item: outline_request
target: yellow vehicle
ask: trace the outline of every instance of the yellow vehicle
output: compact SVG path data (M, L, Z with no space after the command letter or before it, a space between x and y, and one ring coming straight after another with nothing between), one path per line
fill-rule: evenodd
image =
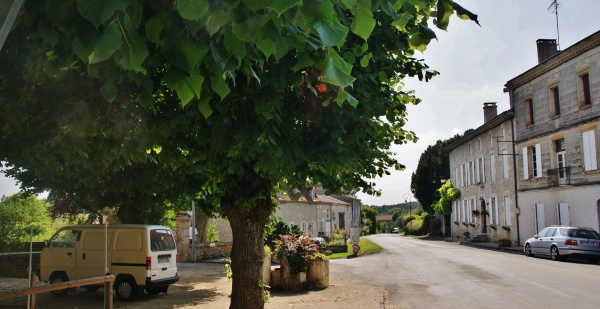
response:
M169 285L178 281L177 268L177 250L172 231L168 227L157 225L151 225L117 224L108 226L105 231L105 225L72 225L61 228L46 242L40 256L40 267L38 274L40 280L52 283L103 276L107 273L114 275L115 279L114 287L115 293L119 299L130 299L135 297L145 289L150 294L166 293ZM63 296L69 293L68 289L51 292L56 296ZM101 286L85 286L90 291L98 290Z

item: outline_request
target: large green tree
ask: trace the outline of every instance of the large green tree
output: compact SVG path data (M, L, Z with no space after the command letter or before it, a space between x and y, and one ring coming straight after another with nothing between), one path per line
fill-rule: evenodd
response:
M35 195L31 195L21 192L0 200L0 235L3 235L0 239L0 250L22 242L29 242L31 233L34 241L40 241L50 236L52 228L52 221L49 215L49 203L45 200L38 200Z
M430 214L434 213L432 206L440 198L438 190L441 187L445 180L450 179L449 155L442 149L447 145L461 137L457 135L447 140L438 140L434 145L430 145L421 155L419 159L417 168L411 177L411 191L420 204L423 209Z
M427 80L437 73L412 56L416 49L423 51L435 34L430 27L431 23L444 30L455 10L461 18L476 20L476 16L449 0L209 0L146 1L142 0L50 0L26 1L0 54L0 158L8 163L9 172L30 190L52 190L56 195L95 205L115 203L123 221L140 222L150 205L184 196L202 197L202 209L222 213L229 219L233 234L232 264L233 276L231 308L262 308L264 304L260 284L263 241L261 234L266 221L276 205L275 194L284 186L303 188L318 183L330 191L357 190L377 195L374 183L364 180L385 174L391 168L402 169L402 165L391 155L390 146L413 140L414 134L403 129L406 117L405 104L418 103L418 99L399 88L401 79L413 76Z

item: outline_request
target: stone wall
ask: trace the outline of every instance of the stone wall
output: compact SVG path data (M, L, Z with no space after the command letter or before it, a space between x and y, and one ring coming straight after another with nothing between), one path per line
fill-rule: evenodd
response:
M0 253L0 266L1 264L4 270L0 273L0 277L13 278L28 278L29 256L29 252L22 252L20 253ZM39 268L40 254L39 252L33 252L32 258L32 268L34 271Z
M197 244L196 255L197 260L201 260L206 259L224 257L229 257L231 253L232 247L232 242L219 242L217 243L209 244L207 243Z

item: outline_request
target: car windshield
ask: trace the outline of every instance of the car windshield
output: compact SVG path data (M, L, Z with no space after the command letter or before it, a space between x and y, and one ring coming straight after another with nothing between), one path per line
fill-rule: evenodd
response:
M581 229L567 229L566 232L566 236L571 237L579 238L594 239L600 239L600 234L597 232L593 230ZM562 233L561 233L561 234L565 235Z

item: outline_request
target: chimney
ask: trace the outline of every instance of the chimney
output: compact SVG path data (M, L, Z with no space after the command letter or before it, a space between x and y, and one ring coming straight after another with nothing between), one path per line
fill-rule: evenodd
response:
M557 45L557 41L553 39L538 39L536 42L537 46L538 60L538 64L541 63L554 55L558 53Z
M485 102L484 105L483 109L484 111L484 123L486 123L497 116L497 106L495 102Z

